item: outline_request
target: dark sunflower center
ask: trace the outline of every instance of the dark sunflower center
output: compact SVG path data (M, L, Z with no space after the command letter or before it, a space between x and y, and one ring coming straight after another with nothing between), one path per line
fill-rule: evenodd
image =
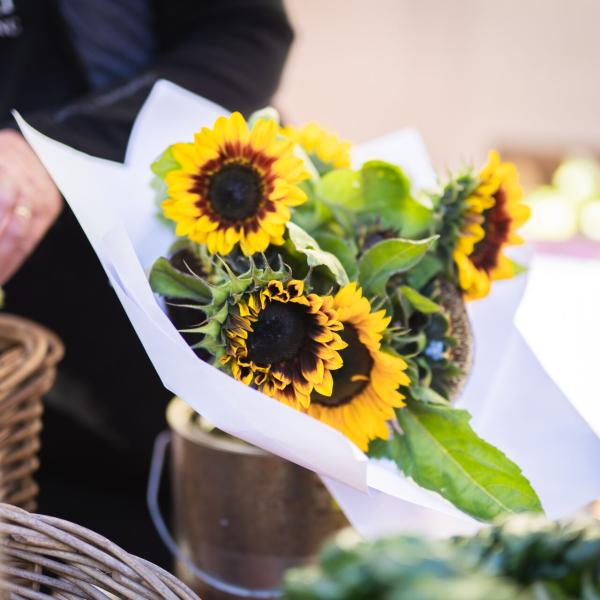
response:
M298 355L304 343L307 327L307 317L303 308L296 304L271 301L260 314L253 326L253 332L249 334L247 342L248 352L248 358L259 365L275 364L292 359Z
M373 361L369 351L361 342L354 327L346 324L340 336L349 345L340 352L344 365L339 369L332 372L334 382L332 395L328 397L314 392L311 398L313 402L327 406L340 406L348 403L368 385Z
M174 253L169 260L172 266L179 271L188 275L192 273L202 278L205 278L207 274L198 255L189 248L181 248Z
M497 266L501 249L508 239L510 231L511 221L511 217L507 210L506 201L506 193L501 187L494 196L495 202L494 206L484 213L484 222L483 226L485 233L485 237L476 244L470 258L475 266L489 273Z
M224 166L211 177L208 188L207 196L213 210L226 220L237 221L242 220L256 213L262 197L263 191L262 180L258 172L252 167L241 164L229 164Z

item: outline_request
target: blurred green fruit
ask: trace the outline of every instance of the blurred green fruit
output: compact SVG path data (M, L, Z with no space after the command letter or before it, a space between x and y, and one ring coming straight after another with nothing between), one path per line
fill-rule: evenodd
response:
M595 160L588 158L572 158L563 162L556 171L553 177L553 185L566 197L577 203L600 196L600 166Z
M579 227L582 234L591 240L600 241L600 199L596 199L588 202L581 207L579 219Z
M576 207L563 193L549 186L540 188L527 197L527 202L532 210L531 218L522 229L523 236L528 239L540 241L553 241L557 242L567 240L577 233L578 228Z

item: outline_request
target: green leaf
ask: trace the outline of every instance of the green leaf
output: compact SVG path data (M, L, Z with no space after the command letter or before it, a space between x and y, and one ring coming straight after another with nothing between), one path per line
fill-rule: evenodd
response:
M443 270L443 264L439 257L432 252L425 255L418 265L407 274L407 281L411 287L418 290L422 289L429 281Z
M411 197L400 200L397 206L382 209L380 212L383 223L397 228L402 236L414 239L431 233L432 211Z
M151 169L153 173L162 179L171 171L180 168L180 165L174 157L172 151L172 146L169 146L161 155L158 159L151 164Z
M302 205L295 208L292 214L292 221L306 231L314 231L332 220L333 216L332 212L328 206L318 198L314 198Z
M400 289L404 296L415 309L424 314L429 314L441 312L442 307L425 296L421 294L414 289L408 286L401 286Z
M262 120L271 120L276 122L279 126L280 122L280 117L279 113L273 106L268 106L253 112L248 120L248 125L249 129L253 128L257 121Z
M288 222L287 226L290 239L294 245L296 250L307 256L307 262L310 267L316 267L322 265L326 266L334 276L338 284L342 286L349 283L348 276L340 260L333 254L321 249L317 241L296 224Z
M391 202L397 202L410 195L410 181L401 169L397 166L387 162L378 160L373 160L365 163L361 170L361 179L363 192L366 206L370 207L372 206L387 205Z
M176 298L196 300L202 302L208 302L212 297L211 291L207 283L193 274L187 274L175 269L167 259L161 257L153 264L150 274L149 279L152 290L164 297L169 298Z
M392 456L405 473L421 486L439 493L462 511L480 520L490 520L502 514L530 511L542 512L539 499L518 466L507 458L501 451L479 437L469 426L470 416L468 412L441 405L410 401L407 406L396 411L398 421L403 433L393 435Z
M340 205L324 204L330 212L333 218L326 224L330 231L339 238L348 239L354 239L356 230L357 214L350 209Z
M525 266L517 262L518 261L511 260L511 261L513 268L513 273L515 276L527 272L528 268Z
M359 172L348 169L337 169L323 176L317 185L317 193L322 200L332 205L339 205L354 210L359 210L365 208L365 202L362 191L361 176Z
M350 280L355 280L358 275L358 263L356 259L356 254L352 249L348 242L333 234L329 233L321 233L314 236L321 249L322 249L335 255L341 262Z
M411 385L410 390L411 397L415 400L432 404L438 404L448 406L450 402L444 397L431 388L426 386Z
M382 241L369 248L363 255L359 262L359 281L364 291L367 296L377 295L384 296L386 285L391 276L398 273L405 272L415 266L435 241L436 236L417 241L396 238Z
M430 233L432 220L432 210L410 196L410 180L398 166L382 161L375 160L365 163L361 170L361 187L363 199L363 211L376 214L384 226L390 226L399 231L400 236L414 238Z
M390 449L389 446L388 441L380 438L375 438L369 442L368 451L367 453L369 457L376 458L389 458L390 454L389 453Z
M331 207L340 206L360 214L375 216L385 226L393 227L401 236L413 238L430 232L431 227L432 211L410 196L410 181L398 166L382 161L368 161L359 172L349 169L338 169L324 175L316 187L317 195Z

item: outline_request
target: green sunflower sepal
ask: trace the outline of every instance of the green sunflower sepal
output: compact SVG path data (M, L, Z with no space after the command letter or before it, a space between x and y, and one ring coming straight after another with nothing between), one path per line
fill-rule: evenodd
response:
M453 253L458 243L461 233L466 202L476 189L479 183L479 179L471 167L467 167L457 173L450 176L445 184L437 191L431 194L430 198L433 205L433 216L434 230L439 236L439 240L436 246L435 253L441 263L440 271L456 281L456 269L453 259Z
M253 128L259 120L274 121L279 127L281 120L280 115L276 108L272 106L267 106L263 108L258 110L251 114L248 120L248 124L249 128Z
M210 300L212 296L209 284L203 279L194 274L182 272L174 267L168 259L163 256L156 260L151 269L149 277L150 286L154 292L166 298L187 299L197 302L201 304Z
M182 166L176 159L173 153L173 145L171 145L161 153L161 154L151 165L151 170L154 175L150 183L150 187L154 190L154 201L157 211L156 215L159 220L174 230L174 224L164 216L161 208L162 202L168 198L168 188L165 179L169 173L178 169Z
M176 159L173 153L173 144L163 151L163 152L151 165L151 170L154 174L156 176L164 180L168 173L181 167L180 163ZM188 145L192 147L192 144Z
M192 347L196 349L204 349L214 357L213 364L217 365L224 352L223 326L227 319L231 307L236 305L244 295L262 287L274 280L286 281L291 278L290 270L281 262L278 268L274 269L265 258L261 262L266 266L259 268L253 258L249 258L250 268L242 274L235 274L226 261L219 257L214 260L214 267L216 283L210 283L194 274L185 274L175 269L166 258L158 259L152 268L150 275L150 283L154 292L164 297L190 299L189 307L198 309L205 317L198 326L181 330L182 333L194 333L203 335L203 339Z

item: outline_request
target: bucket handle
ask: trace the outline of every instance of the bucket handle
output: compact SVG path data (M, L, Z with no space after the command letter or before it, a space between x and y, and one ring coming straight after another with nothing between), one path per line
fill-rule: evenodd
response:
M159 536L172 555L185 565L195 577L221 592L246 598L268 599L281 598L282 594L279 589L250 589L229 583L201 569L187 558L178 546L164 520L160 507L158 497L164 466L166 450L171 441L171 431L164 431L157 436L154 444L146 497L148 507L152 521Z

